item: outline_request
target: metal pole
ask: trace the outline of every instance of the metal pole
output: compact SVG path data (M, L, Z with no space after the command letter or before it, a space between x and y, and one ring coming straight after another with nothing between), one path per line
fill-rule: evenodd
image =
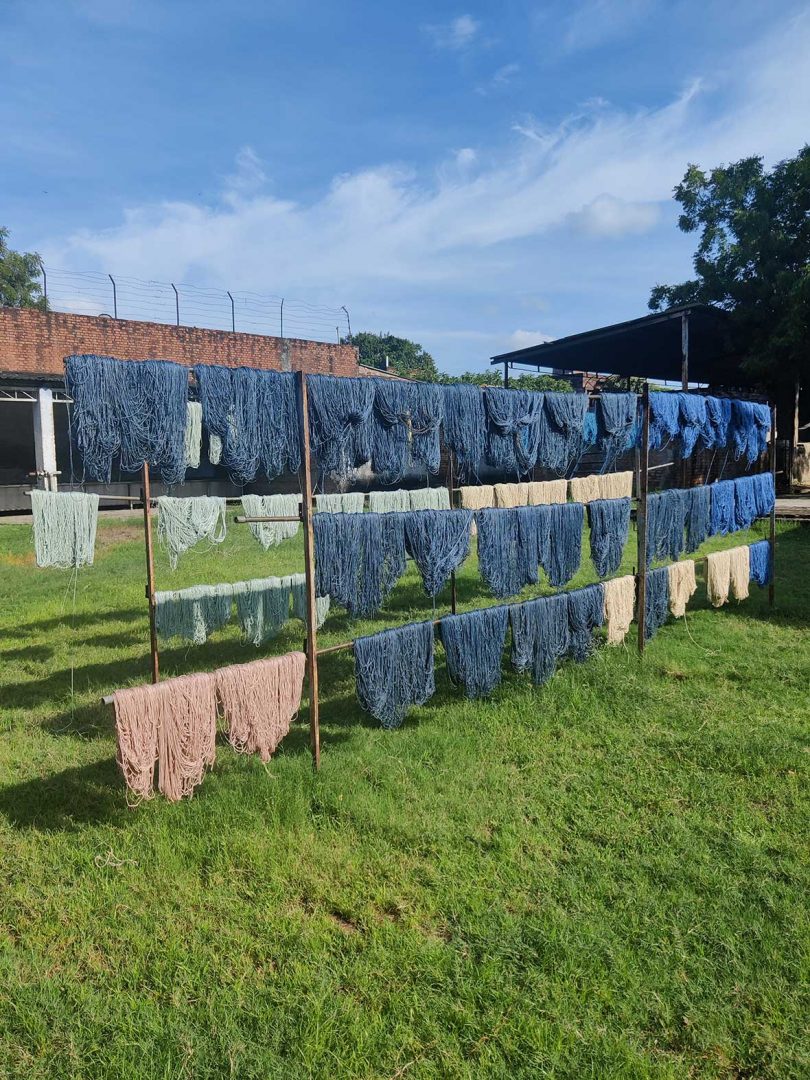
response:
M179 328L180 324L179 301L179 296L178 291L174 283L170 283L173 290L175 294L176 308L176 324Z
M649 432L650 418L649 385L646 381L641 400L643 413L642 422L642 439L640 451L639 478L639 485L637 509L637 519L638 569L637 580L638 596L637 600L638 646L639 655L643 654L645 645L647 560L647 505L649 470Z
M682 360L681 375L682 391L688 390L689 375L689 330L688 311L681 314L681 352Z
M227 291L227 294L230 300L231 305L232 321L232 332L236 333L235 332L235 314L234 301L230 291Z
M349 341L350 345L352 341L352 334L349 313L345 305L342 305L341 308L346 314L348 330Z
M455 504L454 461L454 452L448 449L448 487L450 494L451 508ZM455 616L457 608L457 591L456 574L455 569L451 572L450 578L451 588L451 613Z
M503 365L504 369L504 387L507 388L509 387L509 379L508 362L504 361Z
M770 548L769 605L773 608L775 600L775 559L776 537L776 509L775 502L770 514L769 530ZM774 492L776 485L776 474L777 468L776 455L776 408L772 406L771 411L770 456L770 468L774 483Z
M109 280L111 281L113 290L113 298L114 318L117 319L118 318L117 309L117 291L116 284L111 274L108 274Z
M147 577L146 594L148 601L149 609L152 682L156 684L159 680L159 661L156 626L154 559L151 514L151 502L150 471L148 462L143 462L143 488L142 492L143 506Z
M41 259L39 259L39 264L40 270L42 274L43 280L43 296L45 304L46 310L48 305L47 294L47 276L44 265Z
M309 692L309 716L311 748L314 768L319 769L320 761L319 706L318 667L315 579L314 534L313 529L312 467L310 449L307 384L305 373L299 370L297 377L301 459L303 471L302 510L307 601L307 630L306 645Z
M283 318L284 299L282 297L280 307L280 336L283 340L284 337Z

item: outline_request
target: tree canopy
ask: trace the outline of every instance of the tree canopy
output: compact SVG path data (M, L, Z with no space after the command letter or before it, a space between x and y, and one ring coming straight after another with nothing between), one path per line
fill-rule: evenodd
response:
M810 367L810 146L805 146L797 155L766 170L761 157L750 157L706 172L691 164L673 194L682 209L678 224L683 232L701 232L693 261L695 278L674 286L658 285L652 290L649 306L653 311L696 302L713 304L729 312L734 346L749 373L774 383L786 374L795 380Z
M0 226L0 305L14 307L31 307L46 311L47 303L42 291L40 257L35 253L22 253L14 251L8 247L9 229Z

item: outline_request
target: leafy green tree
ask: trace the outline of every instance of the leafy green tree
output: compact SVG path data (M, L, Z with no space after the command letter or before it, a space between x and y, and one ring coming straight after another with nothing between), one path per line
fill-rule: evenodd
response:
M11 250L8 245L9 229L0 226L0 305L14 307L29 307L47 311L47 301L42 292L42 284L40 278L40 257L35 253L22 253Z
M681 231L701 233L693 261L695 278L674 286L658 285L652 290L649 305L653 311L696 302L714 304L729 312L733 344L747 371L774 385L785 377L798 378L810 370L810 146L806 145L797 155L766 170L761 157L750 157L706 172L691 164L673 194L683 209L678 222Z
M386 333L361 332L343 340L347 343L355 345L358 349L361 364L382 369L386 367L386 359L391 370L408 378L430 381L437 381L440 376L433 357L415 342Z

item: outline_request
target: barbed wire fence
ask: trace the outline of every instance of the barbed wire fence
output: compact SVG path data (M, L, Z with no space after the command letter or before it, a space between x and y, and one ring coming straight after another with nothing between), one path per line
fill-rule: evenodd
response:
M351 337L350 317L346 306L332 307L316 305L286 297L250 292L203 288L185 283L168 283L89 271L85 272L55 268L40 263L43 293L51 310L118 319L128 319L199 328L319 341L340 341Z

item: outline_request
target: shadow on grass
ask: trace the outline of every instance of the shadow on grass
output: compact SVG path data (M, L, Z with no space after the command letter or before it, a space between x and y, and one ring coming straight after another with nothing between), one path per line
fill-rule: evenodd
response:
M15 626L9 629L0 630L0 641L10 641L15 642L23 635L39 633L68 625L73 629L107 623L111 620L118 622L131 622L149 617L147 612L143 609L105 610L89 613L73 613L67 612L63 615Z
M46 832L74 831L89 823L106 823L122 821L130 812L126 804L121 773L114 759L110 758L93 764L66 769L49 777L32 779L0 790L0 812L14 828L22 830L34 829Z

